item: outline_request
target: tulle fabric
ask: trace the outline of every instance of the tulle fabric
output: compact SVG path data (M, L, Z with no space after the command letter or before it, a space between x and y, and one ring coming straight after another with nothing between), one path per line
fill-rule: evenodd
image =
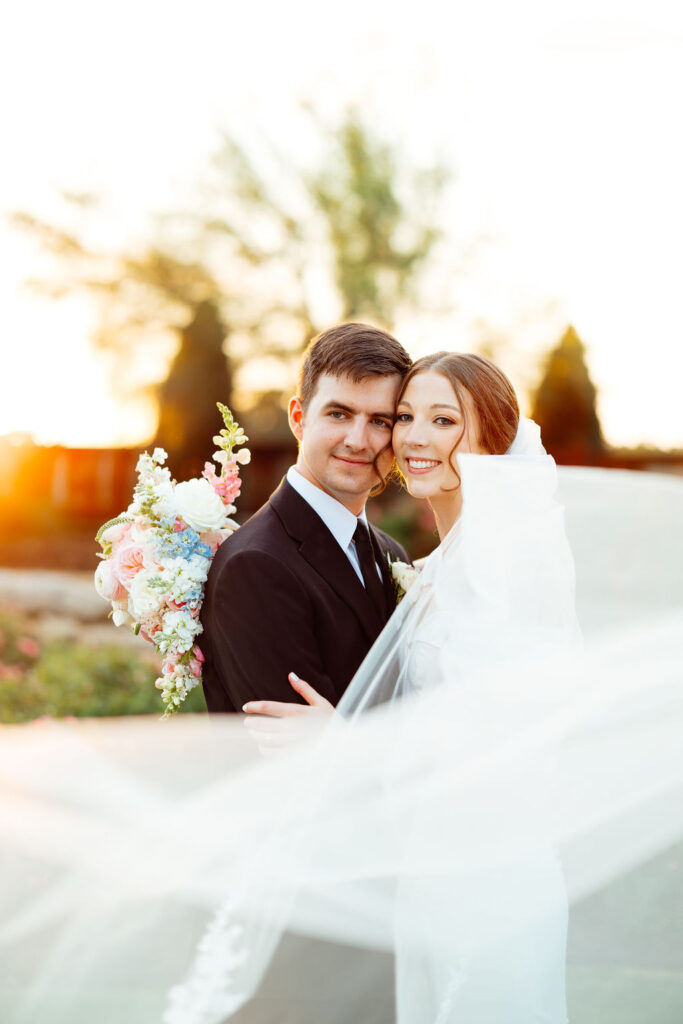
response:
M461 520L429 560L351 685L333 721L316 723L279 757L263 758L239 719L50 723L2 728L0 747L1 952L5 977L0 1002L3 1021L208 1023L226 1020L391 1020L404 1024L565 1020L563 974L566 912L585 922L585 908L604 907L603 930L620 905L588 902L655 864L657 886L667 881L666 855L683 837L683 551L678 535L683 517L683 481L661 476L579 469L560 470L558 500L553 462L535 450L498 457L461 456L464 502ZM584 940L581 982L604 967L604 951ZM364 990L363 968L390 956L390 969ZM302 944L274 982L269 975L288 941ZM676 946L676 920L661 921L663 949ZM330 974L320 1002L305 1002L324 971ZM395 986L395 1008L387 1009L383 986ZM253 1003L271 983L270 1005ZM574 581L581 633L574 617Z

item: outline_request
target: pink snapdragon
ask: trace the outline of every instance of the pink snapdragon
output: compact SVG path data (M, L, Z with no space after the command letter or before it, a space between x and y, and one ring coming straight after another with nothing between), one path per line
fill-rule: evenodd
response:
M140 635L148 642L154 643L154 635L162 629L161 624L153 617L148 617L150 618L143 619L140 625Z
M241 488L238 465L235 459L231 458L226 461L224 468L224 475L218 476L212 463L206 462L202 476L207 479L215 491L221 498L226 505L232 505L240 494Z
M202 671L202 666L205 660L203 653L197 645L195 645L192 650L193 656L189 663L189 667L192 674L195 678L200 679Z
M165 656L162 668L163 673L167 675L171 674L179 662L180 658L180 654L177 651L171 650Z

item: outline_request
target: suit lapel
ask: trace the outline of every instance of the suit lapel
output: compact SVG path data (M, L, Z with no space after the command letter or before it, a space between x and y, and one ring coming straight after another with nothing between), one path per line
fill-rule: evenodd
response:
M325 581L330 588L353 610L370 642L374 641L384 624L385 619L369 597L346 555L323 521L301 496L284 480L269 502L288 533L298 544L300 554Z

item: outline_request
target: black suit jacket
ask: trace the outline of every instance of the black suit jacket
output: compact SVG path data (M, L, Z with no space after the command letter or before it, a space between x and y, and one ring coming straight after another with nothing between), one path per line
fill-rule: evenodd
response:
M201 616L204 632L198 641L206 660L203 669L203 688L210 712L238 712L247 700L264 699L304 703L288 682L288 673L294 671L336 706L346 687L394 609L395 591L386 557L409 561L404 549L387 535L370 526L371 538L383 576L385 608L376 609L343 550L319 516L285 479L269 501L218 549L209 572Z

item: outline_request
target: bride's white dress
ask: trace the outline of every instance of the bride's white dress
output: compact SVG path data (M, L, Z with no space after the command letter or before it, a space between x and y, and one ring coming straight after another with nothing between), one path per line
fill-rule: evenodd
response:
M394 626L397 638L394 688L404 698L447 689L451 708L454 744L491 729L499 741L515 726L504 681L491 691L487 683L492 671L515 671L515 666L562 655L578 645L578 632L574 609L574 574L560 509L555 500L556 480L554 463L546 455L534 424L523 420L513 453L508 457L460 457L465 499L463 514L431 556ZM548 751L516 768L518 793L525 793L525 845L513 856L483 856L479 862L442 867L437 873L402 875L397 885L394 933L398 1024L422 1021L459 1024L528 1024L563 1024L566 1020L565 975L567 896L560 864L543 827L543 790L536 775L550 769ZM387 700L382 669L375 662L370 673L362 667L341 709L347 712L357 698L366 709L375 689ZM404 821L400 840L409 850L417 835L432 834L438 826L429 803L416 806L413 819ZM375 660L392 647L390 635L378 641ZM449 840L458 845L457 808ZM483 798L476 812L484 817L493 810ZM429 734L419 739L413 732L409 739L429 745ZM440 813L450 815L447 802Z
M522 1024L563 1024L567 1020L565 986L567 919L567 895L560 864L555 852L539 838L538 847L497 865L489 861L451 872L447 870L424 877L403 876L397 886L395 931L397 1006L397 1024L423 1021L438 1024ZM440 684L440 665L445 652L458 636L458 625L441 614L431 584L427 583L420 595L419 622L403 650L406 692L420 694ZM446 539L440 557L456 558L461 526L457 523ZM451 674L451 684L462 688L463 717L460 726L466 728L470 714L466 676L457 683ZM431 822L422 822L419 808L414 821L404 823L407 831L400 840L410 843L410 832L430 827ZM528 777L520 780L520 785L530 785Z
M506 457L461 457L464 503L460 525L433 554L344 696L339 716L278 759L262 759L240 721L44 723L0 731L0 952L4 969L0 1017L9 1024L48 1020L53 1024L150 1024L218 1024L241 1012L256 993L285 932L307 941L298 976L283 973L272 1020L295 1021L286 1006L304 980L330 970L333 994L316 1019L346 1022L354 983L328 955L331 942L362 950L396 953L396 1018L400 1024L514 1024L565 1021L563 973L566 908L683 837L683 554L678 537L683 508L683 484L662 479L569 470L561 479L577 566L579 608L588 640L584 651L577 646L572 565L552 466L533 450ZM621 541L616 552L607 544L616 531ZM353 1019L375 1020L369 1007Z

